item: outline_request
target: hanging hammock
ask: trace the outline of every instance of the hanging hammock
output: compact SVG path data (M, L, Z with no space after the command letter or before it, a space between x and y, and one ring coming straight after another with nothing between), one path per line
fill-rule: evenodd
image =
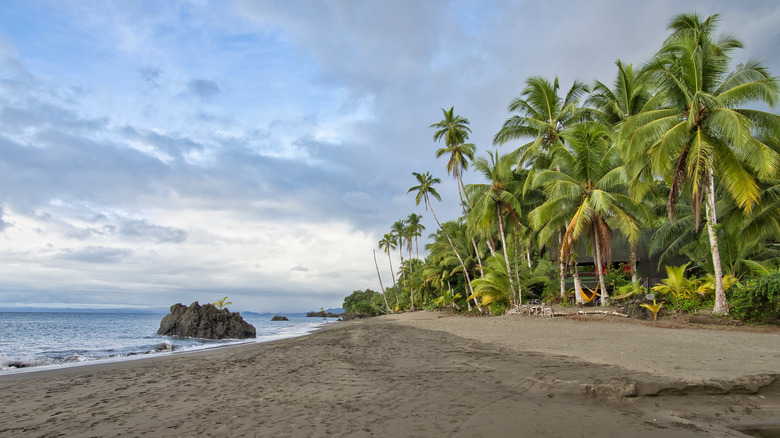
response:
M586 303L589 303L593 301L596 296L600 296L601 295L597 292L599 287L597 283L597 286L595 290L588 289L586 285L585 287L590 293L590 294L585 292L581 287L580 290L580 294L583 299Z

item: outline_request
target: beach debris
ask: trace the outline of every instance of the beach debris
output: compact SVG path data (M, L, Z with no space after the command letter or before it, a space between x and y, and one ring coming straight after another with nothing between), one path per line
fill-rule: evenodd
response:
M238 312L231 312L226 308L220 309L211 304L206 304L201 307L197 301L187 307L180 303L171 306L170 313L163 318L156 334L160 335L214 339L243 339L256 337L255 327L245 321Z

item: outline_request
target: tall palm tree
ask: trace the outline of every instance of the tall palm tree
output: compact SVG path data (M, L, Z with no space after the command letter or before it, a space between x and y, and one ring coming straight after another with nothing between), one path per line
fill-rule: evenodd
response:
M562 142L560 134L565 129L579 123L587 118L588 112L579 106L579 98L589 91L585 84L576 80L564 98L559 95L560 86L557 76L552 83L543 77L531 77L526 80L526 85L520 96L513 99L508 108L509 111L519 113L506 120L494 139L494 144L501 145L511 141L526 139L532 139L518 148L516 152L519 156L518 167L527 165L534 169L549 169L552 149ZM565 263L560 259L559 266L560 294L565 297ZM558 244L562 244L562 234L558 233Z
M403 288L405 281L406 276L405 273L405 267L403 253L404 246L405 240L405 234L406 230L405 225L403 220L398 220L392 224L391 229L391 233L394 237L399 251L400 261L400 270L399 287Z
M382 291L383 298L386 305L386 310L387 308L388 313L392 313L392 311L387 300L387 295L383 285L380 272L376 258L375 250L372 250L373 256L378 277L380 283L380 287Z
M419 205L421 201L425 202L426 210L430 209L431 213L439 228L443 231L445 236L462 267L466 278L467 283L472 296L474 292L468 270L461 256L456 249L454 244L450 236L446 231L436 216L429 198L433 197L441 202L441 197L433 186L441 182L440 178L434 178L429 172L421 173L413 172L412 174L417 179L418 185L411 187L407 193L416 192L416 205Z
M419 252L418 237L422 236L422 232L426 228L420 223L422 216L412 213L407 217L406 221L408 228L411 230L415 243L416 256L419 260Z
M386 233L383 237L379 242L379 247L386 253L390 267L390 270L393 281L393 289L395 294L396 300L396 305L398 302L398 296L395 277L390 254L390 251L396 248L397 240L395 236L391 233Z
M465 142L472 130L468 127L469 120L459 115L454 115L454 106L447 110L442 107L442 112L444 117L440 122L430 125L430 128L436 128L433 138L435 142L444 139L445 146L436 151L436 157L439 158L446 155L449 157L446 167L448 174L456 178L461 204L465 210L467 203L463 195L463 189L462 172L467 170L470 160L473 160L476 148L474 144Z
M618 133L624 123L628 118L641 112L651 110L656 103L652 98L653 94L650 86L643 71L634 71L632 64L626 64L619 60L615 61L617 72L612 89L599 81L595 82L592 92L585 103L594 109L590 112L594 118L611 127L614 133ZM631 180L627 181L630 192L637 203L641 203L655 185L655 180L645 161L633 159L625 159L622 164L626 169L626 175L631 175ZM636 266L637 260L637 248L639 235L631 236L626 236L630 247L629 261L633 284L637 284L639 280ZM622 144L615 144L620 148Z
M608 297L604 276L604 264L610 257L612 229L617 228L629 236L638 235L639 229L633 212L637 207L628 196L624 194L622 168L615 166L618 162L617 150L611 147L610 133L605 125L596 122L580 125L563 133L566 138L566 146L561 144L557 148L553 162L558 170L541 171L535 178L535 183L544 187L548 194L548 199L539 207L529 214L541 237L554 233L561 222L568 222L559 255L562 260L567 260L572 249L582 236L589 236L593 245L595 262L601 290L601 304L606 305Z
M739 107L749 102L762 102L772 107L778 96L778 82L759 61L751 60L730 72L730 52L743 44L731 36L715 36L714 32L718 21L717 13L703 21L695 14L680 14L673 19L669 27L674 32L645 68L657 87L662 104L659 108L633 116L624 126L623 132L635 157L646 154L655 172L663 177L670 188L668 203L670 220L674 219L674 207L681 190L689 190L696 228L699 224L700 207L703 200L715 280L715 314L728 314L717 235L716 182L720 184L745 212L750 212L761 199L758 180L775 176L778 169L778 156L756 133L772 133L775 138L780 130L780 117L766 112Z
M497 152L488 151L491 162L481 156L475 161L474 167L488 180L488 184L473 184L468 186L467 191L475 202L470 217L477 228L484 230L490 228L492 224L496 224L502 245L504 260L506 264L505 269L514 303L521 303L521 293L515 286L509 258L504 217L508 216L517 222L517 217L521 208L521 203L515 194L520 193L513 169L512 155L499 157Z

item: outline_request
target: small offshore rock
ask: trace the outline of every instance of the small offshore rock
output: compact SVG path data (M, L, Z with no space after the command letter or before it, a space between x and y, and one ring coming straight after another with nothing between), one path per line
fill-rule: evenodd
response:
M286 316L274 315L271 320L272 321L289 321L289 320Z
M213 339L243 339L256 337L255 327L245 321L238 312L230 312L227 308L219 309L211 304L199 305L197 301L187 307L180 303L171 306L170 313L163 318L156 334L161 335Z

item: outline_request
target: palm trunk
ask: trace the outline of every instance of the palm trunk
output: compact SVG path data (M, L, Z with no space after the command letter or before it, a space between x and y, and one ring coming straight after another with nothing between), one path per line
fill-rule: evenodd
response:
M519 270L519 264L518 260L519 258L518 254L519 252L517 246L517 236L513 235L514 259L514 270L516 285L517 283L519 301L522 302L522 286L520 281Z
M723 275L716 232L717 219L715 205L714 181L712 168L710 164L707 165L707 179L705 187L706 204L705 210L707 221L707 226L710 242L713 265L715 280L715 299L714 314L728 315L729 311L723 283Z
M566 264L563 259L564 258L559 256L559 265L560 287L560 294L563 299L566 295L565 276L565 268ZM558 241L561 248L563 245L563 238L560 230L559 229L558 237Z
M630 244L630 266L632 277L632 282L634 285L638 284L639 278L638 279L637 264L636 266L637 260L637 243L632 241Z
M411 283L412 280L413 282L413 268L412 255L411 240L410 238L408 249L409 253L410 275L411 278L409 279L410 283L409 287L410 293L411 309L413 312L414 308L414 304L413 289Z
M532 263L531 258L530 251L528 247L526 247L526 253L528 265L529 269L532 269Z
M599 283L601 290L601 297L600 302L601 306L606 306L609 296L605 284L602 260L601 255L602 254L601 247L601 243L598 235L596 230L594 229L594 243L595 258L596 268L598 272Z
M505 261L510 284L510 290L511 290L514 303L521 304L519 299L517 299L516 294L516 290L514 286L514 281L512 277L512 270L509 262L508 251L506 240L504 232L503 221L503 216L502 216L499 204L496 205L498 217L499 232L502 242L504 257Z
M578 266L576 260L574 260L573 265L573 276L574 284L575 292L574 290L575 296L575 302L579 305L584 305L584 299L581 293L582 288L579 276L578 270Z
M380 284L380 288L381 288L385 304L388 311L388 313L393 313L392 312L388 303L387 300L385 289L384 289L376 257L375 250L372 250L375 263L376 269Z
M397 292L396 281L394 275L394 271L392 265L391 256L390 258L389 247L387 253L391 274L393 281L393 288L396 299L396 307L398 307L399 303L398 295Z
M472 235L471 240L472 244L475 250L475 252L477 259L481 278L484 279L484 271L483 266L479 252L479 250L474 237Z
M443 232L449 243L452 249L459 261L463 269L464 273L471 295L474 295L474 291L473 288L468 271L461 257L457 251L449 235L438 220L426 194L425 199L426 203L430 209L433 216L438 226ZM475 298L475 303L480 313L482 310ZM468 298L467 301L468 304Z

